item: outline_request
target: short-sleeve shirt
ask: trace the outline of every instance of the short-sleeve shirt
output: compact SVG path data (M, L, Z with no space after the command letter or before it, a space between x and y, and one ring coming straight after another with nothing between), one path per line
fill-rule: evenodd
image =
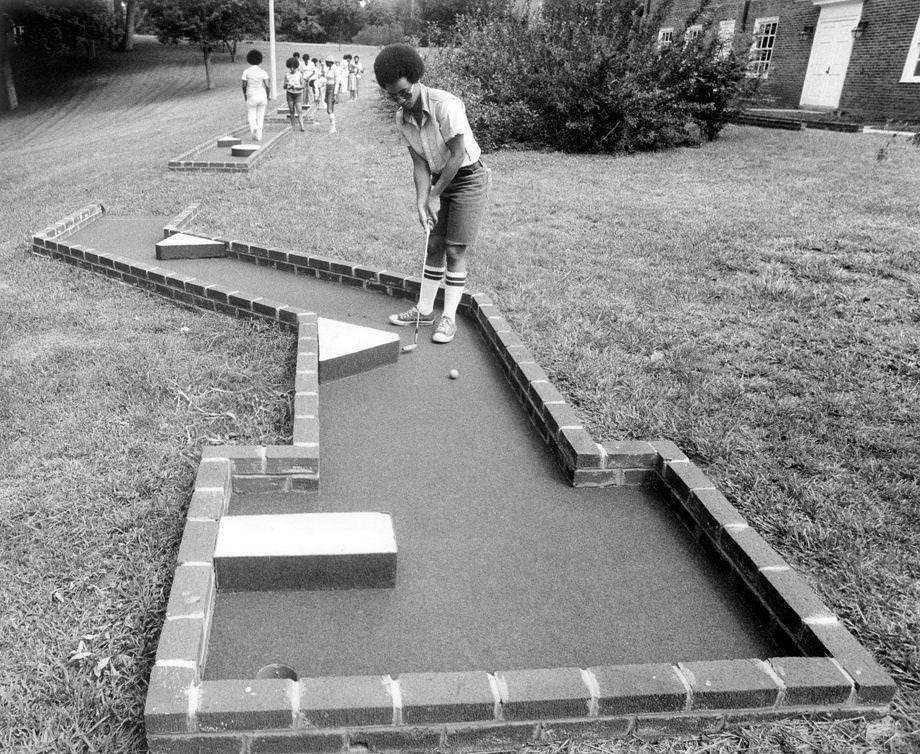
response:
M432 173L439 173L443 171L450 157L450 150L446 143L459 134L464 134L465 153L461 167L474 164L480 159L481 151L470 127L462 100L448 92L419 84L423 115L421 128L412 114L399 109L396 113L396 123L400 136L400 143L411 148L425 159Z
M304 75L299 69L292 72L290 71L285 74L285 90L293 92L302 92L305 83L304 79Z
M269 80L269 74L259 66L253 65L244 70L241 79L247 82L247 86L246 93L247 99L254 101L261 101L267 98L266 95L264 83Z

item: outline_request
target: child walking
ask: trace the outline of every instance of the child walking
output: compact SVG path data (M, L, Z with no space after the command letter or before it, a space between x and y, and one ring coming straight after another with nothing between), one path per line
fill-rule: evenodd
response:
M329 134L336 134L336 121L334 111L338 91L341 85L339 70L334 57L330 55L325 58L325 99L326 109L330 123Z
M284 89L286 93L290 122L293 129L295 115L298 120L301 132L305 131L303 114L302 110L305 87L304 75L300 69L300 61L294 57L289 57L286 62L287 71L284 82Z
M441 280L445 282L444 307L432 337L434 343L450 343L456 335L456 313L467 278L467 253L477 238L485 212L492 180L490 171L480 160L481 150L471 130L462 100L445 91L428 87L420 82L425 66L417 51L406 44L394 44L384 48L374 60L374 71L378 83L398 106L395 119L401 143L407 147L412 160L418 218L422 227L431 227L420 293L416 305L406 311L390 316L389 321L397 326L435 325L434 302Z
M243 71L241 81L242 91L247 107L247 117L251 137L261 142L265 113L269 97L269 74L259 66L264 58L259 50L251 50L247 55L246 59L250 66Z

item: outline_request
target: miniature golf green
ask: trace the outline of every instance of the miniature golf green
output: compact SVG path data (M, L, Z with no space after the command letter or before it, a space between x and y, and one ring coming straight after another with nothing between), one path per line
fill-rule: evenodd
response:
M430 328L422 329L417 350L375 370L320 385L320 493L235 494L228 514L324 511L380 511L392 514L399 554L394 590L218 592L208 646L205 679L250 678L269 662L289 665L302 677L475 669L484 670L764 657L791 652L768 638L765 618L751 598L692 539L656 491L631 488L572 488L536 433L475 326L460 318L457 340L445 347L429 343ZM169 260L160 266L199 280L316 311L320 316L386 330L387 315L408 306L403 300L229 259ZM71 242L153 264L154 243L162 237L163 218L104 218L77 233ZM400 330L404 343L411 342L412 327ZM449 379L450 369L459 369L459 379Z

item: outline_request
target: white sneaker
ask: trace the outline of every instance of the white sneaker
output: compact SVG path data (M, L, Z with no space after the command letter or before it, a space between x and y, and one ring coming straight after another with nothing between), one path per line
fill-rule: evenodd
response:
M432 341L436 343L445 344L451 342L454 338L456 334L456 325L453 319L446 316L442 316L432 336Z

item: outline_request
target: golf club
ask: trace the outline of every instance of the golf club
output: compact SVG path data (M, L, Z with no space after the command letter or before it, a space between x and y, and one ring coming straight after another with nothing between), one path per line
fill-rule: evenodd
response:
M408 353L413 351L417 348L417 344L419 329L420 312L416 304L416 321L413 342L402 347L401 351L404 353ZM430 219L425 226L425 255L424 259L427 259L428 242L429 242L431 227ZM424 278L424 261L423 263L423 280Z

